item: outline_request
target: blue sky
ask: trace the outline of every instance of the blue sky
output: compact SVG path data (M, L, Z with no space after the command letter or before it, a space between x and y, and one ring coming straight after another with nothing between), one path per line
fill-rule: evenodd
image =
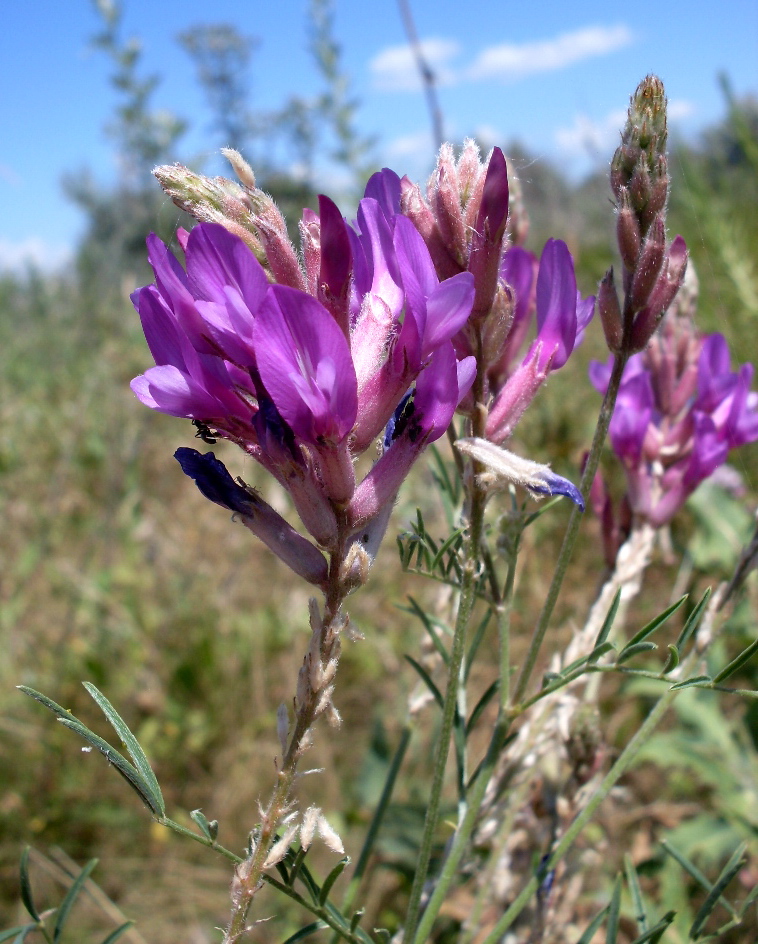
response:
M657 72L667 85L674 133L692 137L723 114L723 102L715 77L726 70L738 95L758 92L758 4L753 0L724 0L717 4L700 0L636 0L635 4L613 5L592 0L546 0L532 5L499 0L411 0L418 32L438 76L447 136L455 142L474 132L499 145L518 138L538 157L559 162L575 177L610 157L631 91L647 72ZM26 257L50 267L62 262L84 228L81 213L62 195L61 176L88 168L103 185L115 179L116 167L112 147L103 130L117 98L108 83L109 63L87 43L100 24L91 0L40 0L5 5L0 40L0 196L4 211L0 220L0 266L18 266ZM209 154L208 114L189 59L176 43L176 34L192 24L228 22L261 40L253 61L253 107L275 109L291 94L308 95L317 77L307 49L306 0L213 0L123 0L125 33L142 39L144 69L163 76L154 102L191 121L191 131L182 139L177 159ZM336 34L343 47L344 63L360 103L359 130L377 137L377 158L402 173L421 177L429 168L431 141L429 121L395 2L336 0ZM324 168L325 190L330 169Z

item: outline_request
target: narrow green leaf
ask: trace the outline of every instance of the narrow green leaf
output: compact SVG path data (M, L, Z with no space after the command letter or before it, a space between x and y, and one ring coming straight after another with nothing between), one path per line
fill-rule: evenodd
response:
M601 646L605 643L607 639L618 611L621 593L621 588L619 588L614 596L613 600L599 632L593 648L593 654Z
M19 685L18 689L36 700L60 717L66 718L70 720L77 720L73 714L45 695L27 686Z
M358 925L353 932L356 937L364 944L375 944L371 937Z
M610 905L606 905L595 917L585 930L577 942L577 944L590 944L605 918L609 910Z
M344 856L330 872L324 881L319 896L319 904L324 905L328 898L332 887L350 861L349 856Z
M624 857L624 864L627 883L632 901L635 921L639 932L644 934L648 929L648 923L637 872L630 855L626 854Z
M92 859L81 870L74 881L61 904L56 917L56 921L53 936L53 944L58 944L62 934L70 912L87 879L96 866L98 861L97 859Z
M468 681L469 674L474 663L476 655L483 639L492 614L492 609L487 609L482 619L477 626L471 641L466 658L466 662L464 670L464 681Z
M662 840L661 845L665 852L669 855L708 893L712 890L713 886L704 874L687 858L666 840ZM721 900L722 905L727 908L734 917L739 917L736 911L728 900L722 897Z
M0 943L10 940L10 938L16 935L24 934L25 935L29 933L37 927L37 923L30 923L30 924L19 926L0 932Z
M691 687L697 687L706 688L712 686L712 680L710 676L706 675L699 675L677 683L673 684L670 688L672 691L685 689Z
M492 699L499 688L499 680L495 680L484 692L475 706L471 713L465 728L466 736L470 734L480 717L482 713Z
M743 918L748 908L758 897L758 883L751 890L740 906L738 917Z
M405 659L411 664L427 686L441 708L443 708L444 702L443 697L438 688L431 678L426 670L411 656L405 654Z
M658 629L686 602L688 595L686 594L677 601L661 613L648 623L631 638L626 644L625 649L635 645L644 640Z
M306 926L293 934L286 939L282 944L292 944L309 936L320 930L329 927L327 923L321 920L318 920Z
M734 852L717 879L703 904L697 913L689 933L692 939L697 939L706 921L715 908L724 890L745 864L745 855L746 843L742 843Z
M609 904L608 919L606 930L606 944L616 944L618 936L619 928L620 907L622 882L621 876L617 876L615 881L611 899Z
M28 863L30 852L30 847L26 846L22 853L19 870L20 874L20 889L22 901L26 910L32 919L36 922L40 922L40 915L34 903L31 885L28 870Z
M679 665L680 657L679 651L676 645L670 644L668 646L669 654L661 674L665 675L671 672Z
M637 655L648 651L652 651L658 648L657 644L650 641L644 641L633 644L627 644L621 651L616 660L617 665L622 664Z
M449 654L444 644L438 635L435 623L439 625L439 621L433 620L424 610L413 597L409 595L408 598L410 605L409 607L401 607L401 609L406 611L417 617L421 622L431 639L437 651L447 666L449 663Z
M680 653L683 651L684 647L698 627L712 592L710 586L705 592L690 614L677 640L676 645Z
M392 936L390 932L385 928L374 928L374 932L382 943L383 944L388 944L392 940Z
M209 841L214 841L215 837L211 833L210 825L205 816L199 808L190 812L190 817Z
M152 795L161 815L165 815L165 805L159 784L150 764L139 742L110 702L94 685L88 682L83 682L84 687L106 716L109 722L116 732Z
M672 923L676 916L676 911L669 911L650 929L635 939L631 944L658 944L666 930Z
M611 651L615 651L616 647L614 643L607 640L594 648L587 658L586 660L589 665L593 664L602 656Z
M746 664L758 650L758 639L757 639L741 653L731 662L716 674L713 678L714 683L719 683L723 681L739 670L742 666Z
M361 909L355 912L352 917L350 923L350 933L354 932L365 913L365 908L361 908Z
M129 920L117 928L112 932L103 940L102 944L113 944L127 931L134 926L134 921Z
M532 524L540 517L561 501L561 497L559 496L553 498L542 506L537 510L529 515L524 520L523 528L524 529Z
M453 544L455 544L463 535L464 529L457 529L446 539L436 552L431 562L430 568L432 571L436 570L444 554L451 550Z
M28 926L22 929L15 939L13 944L24 944L28 935L34 931L37 925L31 925L33 926Z
M71 721L67 718L58 718L59 722L76 733L102 753L107 759L138 794L152 812L158 816L164 815L156 804L148 787L144 782L136 769L111 745L93 732L78 720Z

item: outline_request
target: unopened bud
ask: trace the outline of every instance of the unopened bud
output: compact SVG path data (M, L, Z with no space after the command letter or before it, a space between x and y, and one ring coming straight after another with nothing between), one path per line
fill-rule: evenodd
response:
M650 295L647 305L635 318L631 339L631 352L643 350L669 307L672 303L684 279L687 267L688 253L684 239L678 235L672 242L665 259L665 265Z
M629 192L633 208L638 213L643 210L649 201L652 191L652 185L648 168L646 162L645 157L641 156L629 182Z
M512 291L501 282L497 288L490 312L484 324L482 339L482 352L485 365L489 367L497 362L500 358L513 321L515 306Z
M432 212L424 200L418 185L403 177L401 181L401 212L410 219L424 240L426 244L440 280L446 280L464 269L448 251L439 228Z
M221 153L228 160L241 183L247 190L253 191L257 190L255 176L253 170L237 150L229 148L222 148Z
M639 222L632 208L627 187L621 187L619 193L619 203L617 211L617 240L620 252L625 268L630 271L635 271L641 247L641 238Z
M443 144L438 156L436 169L429 181L428 198L444 243L450 255L463 267L466 259L466 236L464 228L460 193L452 148L451 144Z
M613 269L611 266L599 284L597 304L608 348L614 354L620 351L623 338L623 325L620 305L614 280Z
M632 311L637 311L645 306L656 283L666 257L665 228L663 216L659 214L653 224L641 250L634 272L629 299Z
M457 165L457 174L461 205L464 209L470 198L481 170L480 155L479 147L473 139L466 139Z

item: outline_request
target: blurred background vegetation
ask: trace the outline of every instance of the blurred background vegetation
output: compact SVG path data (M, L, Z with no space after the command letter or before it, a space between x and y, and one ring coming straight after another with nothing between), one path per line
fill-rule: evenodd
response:
M221 823L220 841L240 851L274 773L276 707L291 696L306 636L306 593L265 549L196 492L170 457L178 445L193 444L191 425L143 409L127 384L151 362L128 292L150 280L143 243L150 229L169 239L186 220L164 198L148 172L180 155L182 120L151 108L157 77L143 77L138 50L121 36L118 7L103 3L103 28L95 43L113 61L114 117L109 128L122 168L117 188L99 189L87 174L71 175L63 184L87 217L87 229L70 270L53 276L34 271L0 275L0 508L3 518L0 581L0 912L2 927L20 919L16 875L22 844L34 845L33 874L42 898L58 899L70 864L96 854L102 863L95 876L111 903L85 902L81 920L107 929L122 913L139 921L126 940L206 942L227 917L228 864L156 827L99 755L82 753L74 737L14 689L20 683L42 690L97 729L102 722L79 682L93 681L123 713L153 762L173 816L198 808ZM662 731L628 784L636 818L604 817L596 827L618 854L629 844L662 907L690 907L687 884L656 843L667 834L707 872L717 869L738 838L755 841L758 828L758 710L703 694L681 699L680 726ZM328 0L311 5L312 47L324 81L321 92L287 102L277 114L254 114L249 105L256 42L225 23L191 27L178 39L194 61L213 116L209 137L242 149L295 228L302 206L315 206L314 156L321 151L343 167L350 185L340 199L353 206L371 168L371 142L356 134L352 120L357 107L341 69ZM409 591L433 605L435 590L401 575L390 535L368 588L351 602L351 613L367 640L345 648L337 699L345 723L338 736L320 737L308 763L327 772L308 780L308 796L325 808L354 856L398 737L413 676L401 657L421 646L421 629L399 606ZM726 333L736 360L758 362L758 102L733 100L724 79L725 118L696 142L672 142L671 231L685 234L700 278L699 327ZM652 571L632 619L656 613L672 595L728 577L750 526L758 485L758 452L754 445L735 460L749 491L741 503L714 489L694 501L672 530L673 553ZM589 293L613 258L613 214L604 173L576 185L513 142L502 142L518 170L532 224L529 247L538 251L548 235L566 239L577 259L582 289ZM522 423L515 448L575 477L598 404L584 370L590 357L604 357L598 326L568 369L558 374ZM393 923L385 903L406 888L421 817L428 742L415 735L368 888L369 926ZM515 630L528 630L539 608L565 519L559 507L530 534L520 575ZM585 542L558 616L565 629L581 620L602 569L597 523L587 520ZM622 743L647 708L645 692L624 699L617 685L607 692L605 728L611 744ZM390 532L406 526L418 502L433 521L429 463L421 462L397 512ZM721 655L748 644L755 635L755 582L731 621ZM278 506L283 499L249 462L218 444L234 475L242 474ZM267 933L279 939L303 917L270 899L259 913L280 915ZM745 683L758 688L758 670L747 667Z

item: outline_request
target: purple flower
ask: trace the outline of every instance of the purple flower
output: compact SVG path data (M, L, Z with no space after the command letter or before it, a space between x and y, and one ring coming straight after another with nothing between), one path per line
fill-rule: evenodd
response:
M302 292L285 286L273 286L260 310L255 324L254 343L257 363L263 383L281 415L296 435L309 444L340 444L352 429L357 413L357 383L347 340L333 318L319 302Z
M594 310L594 298L590 297L583 302L577 291L573 260L565 243L559 240L551 239L546 243L541 256L537 280L536 297L537 324L538 332L535 344L540 344L539 366L544 371L556 370L564 366L574 347L592 317Z

